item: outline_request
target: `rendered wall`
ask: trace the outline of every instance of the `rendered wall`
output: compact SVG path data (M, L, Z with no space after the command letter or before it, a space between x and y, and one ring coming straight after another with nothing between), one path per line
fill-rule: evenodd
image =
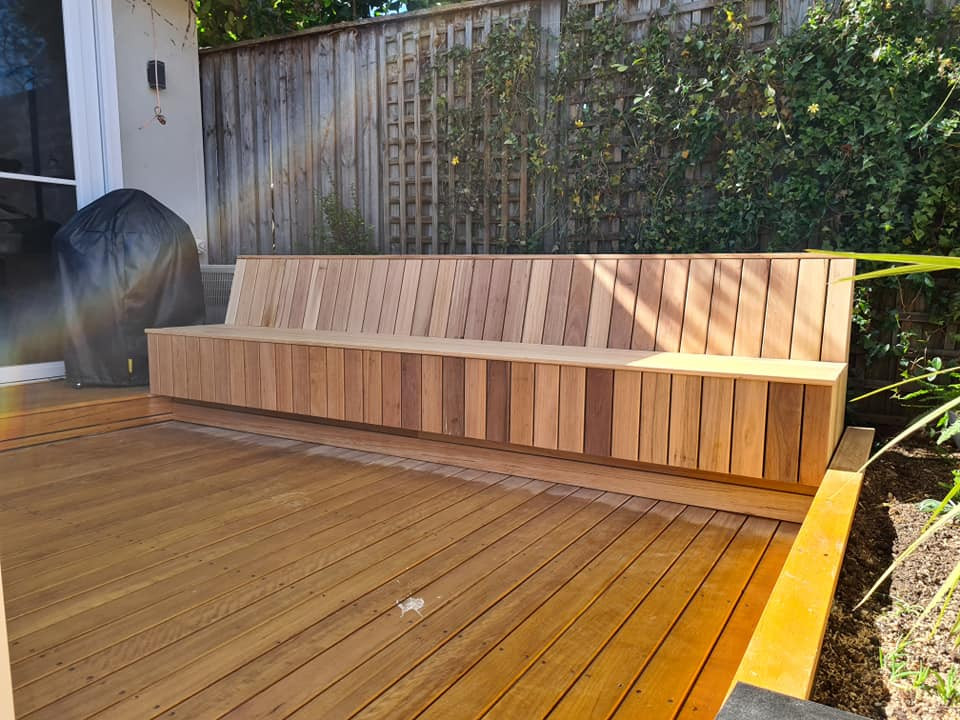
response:
M198 60L195 21L188 0L112 0L123 174L123 186L141 189L153 195L180 215L188 222L199 244L202 258L206 255L206 216ZM166 123L162 124L155 119L156 92L147 85L147 62L155 58L165 63L167 88L159 93L159 100Z

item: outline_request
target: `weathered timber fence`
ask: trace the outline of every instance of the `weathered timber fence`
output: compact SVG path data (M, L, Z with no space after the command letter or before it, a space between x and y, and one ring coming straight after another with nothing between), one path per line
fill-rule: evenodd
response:
M562 0L497 0L457 4L442 8L319 28L288 36L206 50L200 56L210 263L233 263L237 254L317 252L318 197L336 193L346 205L357 207L372 230L377 250L389 253L491 252L496 232L461 217L452 239L439 232L440 195L455 195L457 179L438 153L437 89L422 93L421 77L441 52L458 45L470 48L482 42L494 23L503 18L517 18L541 27L544 68L556 61L558 34L567 3ZM625 26L640 34L653 15L671 13L680 29L708 21L720 0L697 0L666 5L659 0L628 0L617 5ZM530 212L533 187L520 169L503 180L502 210L492 222L517 221L521 213ZM764 43L776 30L772 11L778 0L747 0L751 42ZM800 22L810 6L809 0L780 0L781 30L788 30ZM608 0L580 0L600 14Z

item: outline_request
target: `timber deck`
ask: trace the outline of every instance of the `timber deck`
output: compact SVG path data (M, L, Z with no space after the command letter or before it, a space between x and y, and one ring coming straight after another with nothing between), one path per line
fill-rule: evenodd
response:
M73 387L63 380L55 380L4 386L0 387L0 415L7 415L68 408L145 397L149 394L146 387L86 387L79 389Z
M797 531L794 524L513 476L169 421L0 453L0 547L18 718L408 718L712 718L722 701Z
M123 387L119 388L85 387L78 390L61 380L0 387L0 451L40 444L93 433L157 423L170 419L167 401L163 398L151 396L146 387Z

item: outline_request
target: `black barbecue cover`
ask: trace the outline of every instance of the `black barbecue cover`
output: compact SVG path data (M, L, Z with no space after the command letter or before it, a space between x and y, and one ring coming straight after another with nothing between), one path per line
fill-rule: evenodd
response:
M144 191L132 189L114 190L78 211L55 235L54 242L64 306L66 332L64 354L67 381L89 385L143 385L148 383L147 343L144 328L201 324L206 316L196 242L186 221Z

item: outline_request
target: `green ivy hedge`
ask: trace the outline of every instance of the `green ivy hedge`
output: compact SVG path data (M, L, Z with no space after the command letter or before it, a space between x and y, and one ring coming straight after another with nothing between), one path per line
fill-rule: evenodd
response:
M638 41L617 18L572 6L562 24L556 69L533 72L531 65L540 55L536 33L509 23L494 28L483 48L444 57L438 67L454 66L460 102L441 100L440 139L460 177L472 179L458 198L447 201L474 209L497 201L504 172L521 155L526 156L530 185L551 210L541 228L529 221L501 234L504 249L550 249L548 228L569 251L599 246L650 252L789 250L819 248L960 255L960 11L920 0L842 0L813 8L801 28L760 48L751 45L743 3L714 9L712 22L680 33L670 15L652 22ZM921 341L895 336L900 316L870 304L878 286L863 286L857 305L862 346L870 353L922 356ZM922 279L910 281L910 292L925 294L927 309L944 322L960 316L960 294ZM543 78L545 113L539 113L538 78ZM485 130L481 121L493 108L495 121ZM491 150L503 163L490 173ZM474 83L472 99L462 86L468 77Z
M638 213L624 233L641 250L793 250L810 247L954 254L960 244L960 93L954 94L960 57L960 14L943 7L927 12L923 0L846 0L831 10L820 4L798 30L758 51L748 47L746 21L737 5L720 9L709 24L680 35L671 31L670 17L654 24L641 42L630 42L615 17L595 19L580 10L568 16L561 39L558 100L575 90L578 126L564 126L555 184L569 197L575 186L595 189L600 199L583 209L568 208L576 223L601 230L605 217L618 211L626 190L639 194ZM602 61L591 70L591 81L576 89L575 74L588 62L583 50ZM620 160L611 174L610 144L618 145ZM621 110L611 98L619 94L631 101Z

